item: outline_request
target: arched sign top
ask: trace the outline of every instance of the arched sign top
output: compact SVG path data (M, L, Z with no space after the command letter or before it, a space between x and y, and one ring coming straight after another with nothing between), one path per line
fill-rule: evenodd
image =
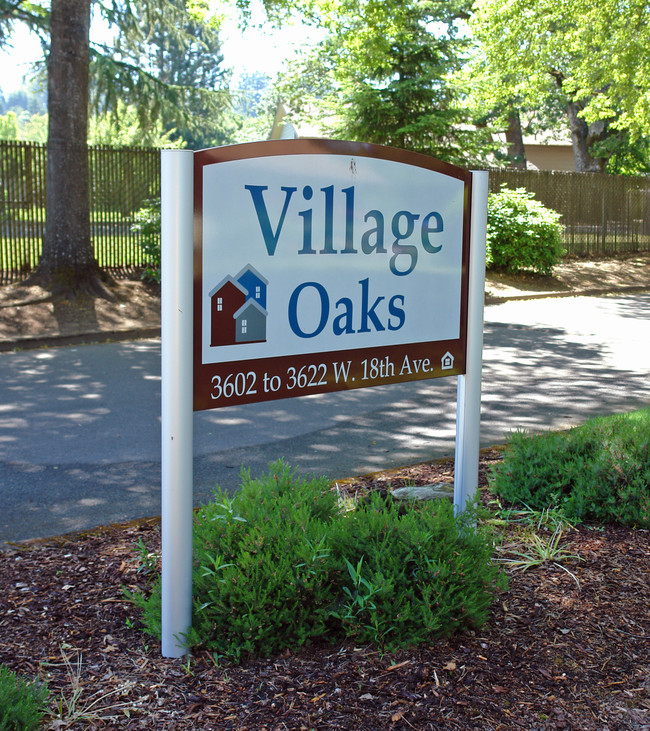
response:
M312 155L319 154L370 157L428 169L469 183L471 179L470 171L427 155L397 148L369 143L344 141L319 138L303 138L299 139L264 141L230 145L202 150L195 153L195 159L200 166L221 162L245 159L289 155Z
M323 392L465 373L471 172L424 155L371 144L317 139L303 139L242 144L199 151L194 154L194 409L202 409Z

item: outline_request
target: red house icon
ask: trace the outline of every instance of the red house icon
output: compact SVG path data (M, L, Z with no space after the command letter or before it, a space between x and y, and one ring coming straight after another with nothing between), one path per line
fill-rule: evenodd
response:
M247 290L234 280L231 276L227 276L209 292L211 315L211 346L231 345L236 343L237 331L237 324L234 315L245 303L247 296Z

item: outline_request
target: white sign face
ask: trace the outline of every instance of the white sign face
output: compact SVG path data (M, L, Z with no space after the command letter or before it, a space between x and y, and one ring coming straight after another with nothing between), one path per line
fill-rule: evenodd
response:
M462 373L465 339L468 173L428 158L352 143L294 141L221 148L196 154L196 199L195 304L195 371L203 385L196 390L195 409L242 402ZM420 345L410 356L407 345ZM417 370L411 359L420 360Z

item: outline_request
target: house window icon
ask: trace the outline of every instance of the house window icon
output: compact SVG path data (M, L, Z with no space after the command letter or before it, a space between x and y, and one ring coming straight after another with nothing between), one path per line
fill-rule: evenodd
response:
M441 369L446 370L453 369L454 365L454 356L448 351L441 357Z

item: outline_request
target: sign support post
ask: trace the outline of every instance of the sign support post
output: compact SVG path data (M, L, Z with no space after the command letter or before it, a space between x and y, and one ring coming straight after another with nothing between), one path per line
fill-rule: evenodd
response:
M162 502L161 509L162 557L162 653L164 657L180 657L187 653L183 637L191 626L192 594L193 432L193 412L192 403L193 381L193 166L194 152L185 150L164 150L161 154L161 339Z
M488 181L488 171L472 171L472 182L469 277L466 366L466 374L458 376L454 492L454 505L457 512L462 512L477 491L480 438L481 383L484 307Z

